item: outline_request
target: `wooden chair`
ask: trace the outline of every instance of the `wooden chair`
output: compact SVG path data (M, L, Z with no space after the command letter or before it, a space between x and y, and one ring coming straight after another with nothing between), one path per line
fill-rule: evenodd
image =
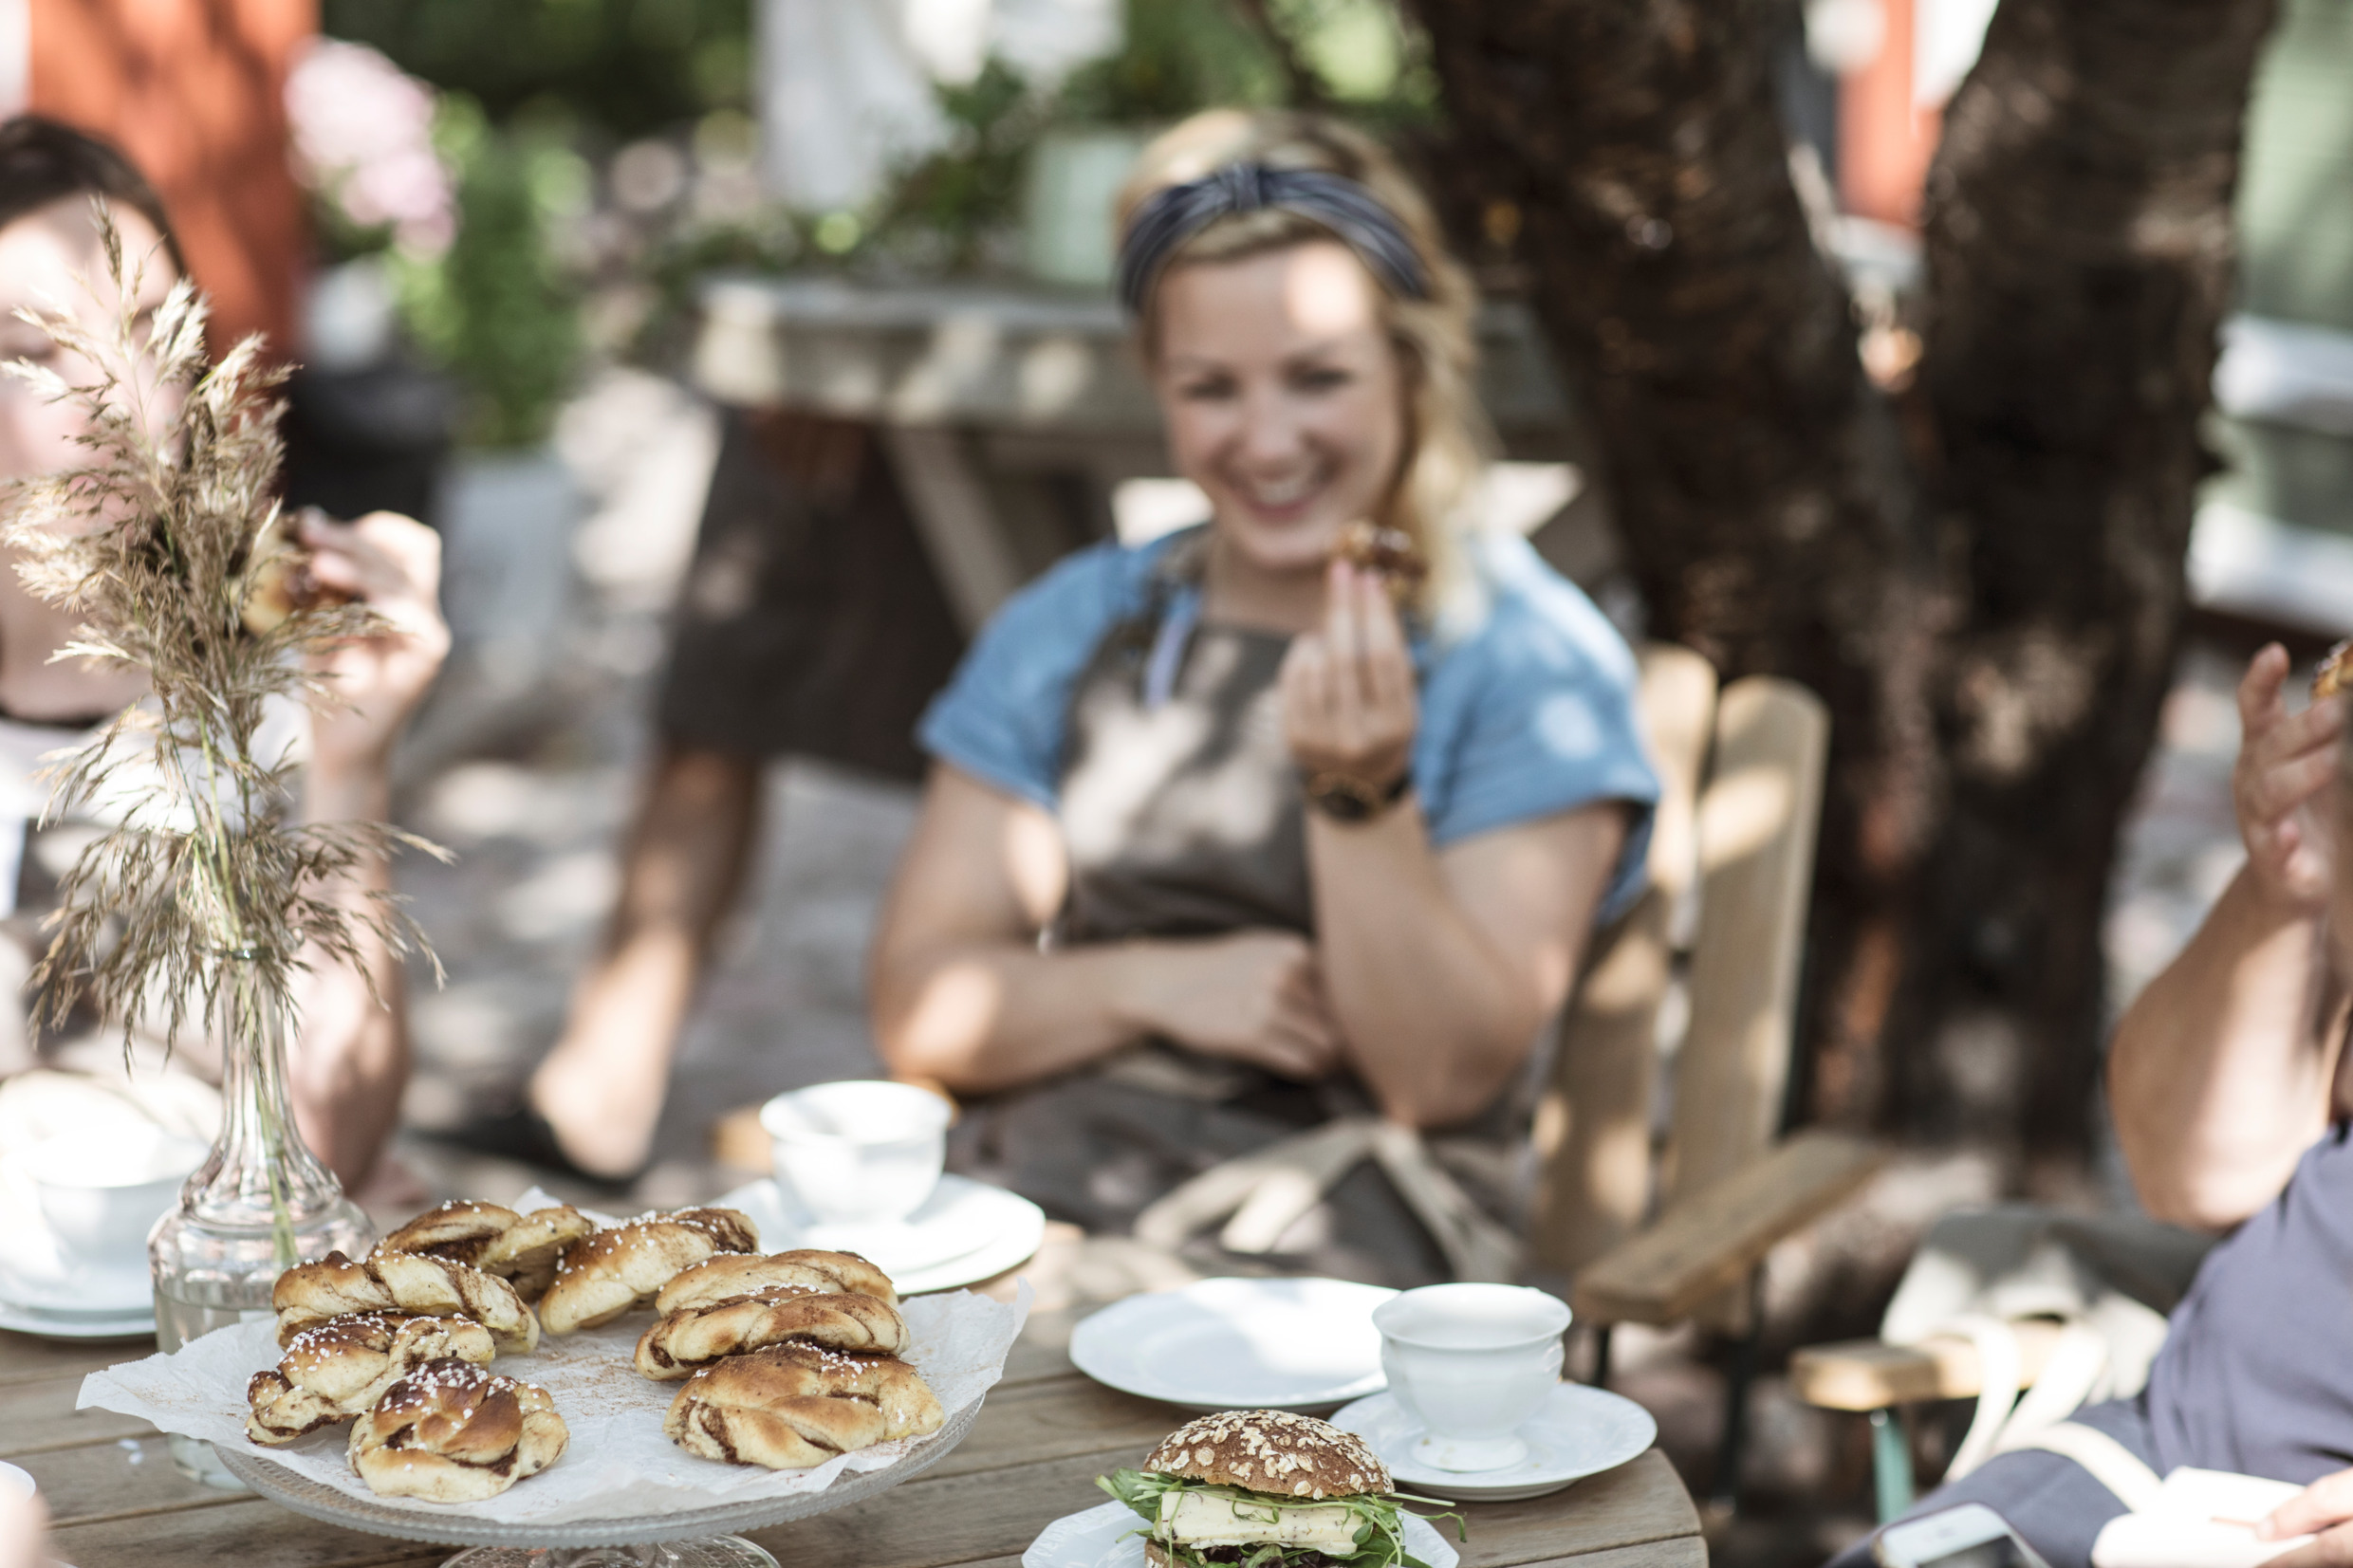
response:
M1535 1271L1569 1279L1578 1319L1597 1331L1596 1383L1607 1381L1611 1328L1624 1321L1664 1326L1692 1319L1739 1339L1727 1402L1715 1502L1729 1505L1737 1473L1756 1341L1755 1282L1766 1253L1857 1190L1881 1164L1882 1152L1865 1140L1819 1129L1781 1136L1828 729L1820 699L1788 680L1749 676L1718 691L1714 671L1692 650L1654 643L1641 651L1641 712L1664 788L1650 852L1651 888L1603 941L1563 1021L1553 1076L1539 1104L1534 1134L1543 1169L1530 1214L1528 1258ZM1660 1020L1679 969L1685 980L1689 1019L1672 1057L1671 1106L1658 1132Z

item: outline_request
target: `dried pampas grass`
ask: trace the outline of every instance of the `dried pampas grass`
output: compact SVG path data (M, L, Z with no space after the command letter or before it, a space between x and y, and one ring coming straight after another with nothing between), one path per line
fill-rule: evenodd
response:
M262 361L262 339L250 336L213 365L205 355L206 301L182 278L146 323L137 313L146 262L126 263L120 235L102 203L94 204L118 305L104 336L60 309L19 314L99 373L85 385L22 360L0 367L46 400L79 403L88 420L83 465L9 486L4 540L31 593L81 618L78 636L57 655L141 671L151 692L51 769L50 820L86 802L106 801L120 822L87 846L61 883L50 945L33 978L48 1018L59 1024L84 999L129 1032L141 1020L176 1039L192 1012L209 1018L232 965L245 990L290 1020L294 974L321 959L366 969L359 945L363 932L437 964L421 931L390 894L339 895L363 858L404 844L448 858L436 845L383 823L292 821L293 763L255 752L266 706L282 695L332 705L337 693L311 670L311 655L384 629L376 613L354 603L300 608L259 636L247 628L245 610L283 544L273 490L283 452L275 391L286 373Z

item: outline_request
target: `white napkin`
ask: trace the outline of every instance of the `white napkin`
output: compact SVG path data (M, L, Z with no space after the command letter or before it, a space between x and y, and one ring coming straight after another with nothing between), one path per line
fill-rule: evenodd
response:
M680 1384L649 1380L634 1370L634 1346L652 1318L638 1311L608 1326L565 1337L544 1336L535 1354L497 1358L490 1369L547 1389L569 1430L569 1446L559 1463L485 1503L443 1504L375 1497L350 1467L344 1453L350 1428L342 1424L278 1448L254 1445L244 1435L247 1381L280 1359L274 1320L225 1326L172 1353L119 1365L86 1376L76 1408L101 1408L148 1420L161 1430L259 1454L359 1500L429 1515L462 1509L469 1520L550 1523L592 1518L637 1518L822 1490L845 1472L868 1472L892 1465L937 1438L906 1439L847 1453L808 1470L774 1471L700 1459L670 1442L661 1419ZM978 1400L997 1381L1034 1295L1025 1279L1010 1305L966 1292L913 1298L900 1303L913 1343L905 1356L930 1383L949 1418Z
M2311 1536L2259 1541L2251 1526L2304 1489L2288 1483L2183 1467L2166 1475L2154 1506L2112 1520L2097 1536L2091 1555L2095 1568L2251 1568L2308 1541Z

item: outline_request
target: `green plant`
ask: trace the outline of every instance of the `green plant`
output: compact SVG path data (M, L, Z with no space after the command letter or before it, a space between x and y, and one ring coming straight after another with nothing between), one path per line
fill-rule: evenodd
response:
M751 75L751 0L324 0L320 16L324 33L376 46L405 70L444 89L467 94L497 123L530 106L559 102L578 120L619 141L659 133L717 108L748 106Z
M552 127L495 128L472 98L447 93L435 126L435 141L445 160L458 173L456 234L444 254L428 260L395 258L402 319L420 347L457 378L469 397L465 432L473 443L491 447L529 445L543 439L576 371L582 348L579 285L563 266L550 240L556 223L585 207L588 176L584 164Z

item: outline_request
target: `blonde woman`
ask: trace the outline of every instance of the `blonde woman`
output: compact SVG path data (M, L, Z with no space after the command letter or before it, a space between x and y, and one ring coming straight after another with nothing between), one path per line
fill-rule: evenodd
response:
M1312 117L1218 111L1187 120L1147 150L1122 201L1121 283L1179 470L1210 498L1208 524L1136 549L1103 545L1066 561L1001 611L926 717L920 736L936 766L872 952L872 1016L881 1054L897 1075L936 1082L969 1102L954 1158L1098 1232L1125 1232L1148 1205L1202 1170L1351 1114L1458 1134L1456 1173L1490 1214L1506 1207L1516 1084L1569 986L1593 923L1632 891L1656 785L1635 731L1629 651L1587 600L1516 539L1481 532L1463 513L1478 479L1482 420L1472 397L1473 294L1421 197L1380 148ZM1325 1270L1403 1284L1445 1276L1451 1263L1386 1178L1366 1163L1285 1230L1275 1248ZM1432 569L1400 609L1376 576L1334 557L1344 529L1361 521L1402 531Z

